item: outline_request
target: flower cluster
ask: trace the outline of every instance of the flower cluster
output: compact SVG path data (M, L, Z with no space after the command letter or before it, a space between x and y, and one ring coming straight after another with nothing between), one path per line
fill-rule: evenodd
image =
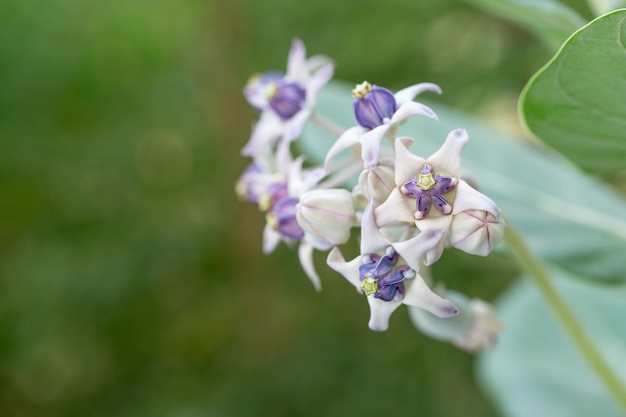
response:
M370 309L369 328L378 331L387 330L392 313L402 304L408 305L411 319L418 329L436 338L451 341L462 348L474 351L490 346L500 326L488 303L470 299L461 294L433 286L428 267L439 260L445 248L452 247L471 254L486 256L502 239L505 227L499 208L490 198L475 189L460 177L461 152L468 142L468 133L461 128L450 132L438 151L426 158L413 153L414 139L397 135L399 126L411 116L423 116L437 120L437 115L430 107L413 100L423 92L442 93L436 84L420 83L394 93L385 88L365 82L358 84L352 92L353 108L356 124L342 132L328 152L322 166L305 168L303 156L293 158L290 144L300 136L306 123L321 120L318 114L313 117L316 96L333 74L332 60L322 56L307 58L302 41L295 40L290 51L286 73L268 72L253 77L243 90L247 101L261 113L242 154L253 159L239 179L237 191L241 198L256 204L267 218L263 238L263 251L269 253L282 241L289 245L297 244L301 265L317 290L321 290L321 282L312 260L313 250L328 251L327 265L345 277L368 302ZM354 228L360 230L359 256L346 261L339 246L348 242ZM350 189L344 185L352 174L358 174L358 184Z

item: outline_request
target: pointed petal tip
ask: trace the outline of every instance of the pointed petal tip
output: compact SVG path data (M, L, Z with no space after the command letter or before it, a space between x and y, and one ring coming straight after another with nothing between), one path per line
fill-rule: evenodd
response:
M441 308L438 315L441 318L446 318L455 316L459 314L459 310L457 306L451 301L449 300L444 300L447 301Z
M332 248L327 257L327 262L328 264L340 262L345 262L345 259L337 246L336 246Z
M453 137L458 140L463 140L465 141L469 140L468 134L466 130L462 128L458 128L450 132L448 136Z
M371 320L368 322L368 326L370 330L378 332L383 332L388 330L388 323L385 323L375 322Z

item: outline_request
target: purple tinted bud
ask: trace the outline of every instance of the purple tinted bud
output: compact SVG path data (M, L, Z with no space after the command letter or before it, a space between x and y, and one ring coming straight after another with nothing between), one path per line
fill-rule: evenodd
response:
M274 204L274 205L268 214L268 223L283 236L295 240L300 240L304 236L304 232L297 222L296 217L296 207L299 202L299 198L286 198Z
M359 125L368 129L372 129L389 121L397 109L397 104L394 95L388 90L384 88L364 82L356 87L353 91L353 102L355 117Z
M303 87L296 83L286 83L282 84L274 85L274 89L268 93L269 105L283 120L287 120L291 118L302 109L306 96L306 91Z

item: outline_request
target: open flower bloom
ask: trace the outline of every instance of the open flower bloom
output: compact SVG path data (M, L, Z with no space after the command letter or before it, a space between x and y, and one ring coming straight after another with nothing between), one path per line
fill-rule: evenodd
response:
M369 326L371 330L382 331L387 329L390 316L402 303L421 308L439 317L449 317L458 313L457 307L451 302L434 293L419 274L424 255L436 245L442 237L442 230L430 229L404 241L392 242L380 233L376 224L371 202L362 215L362 233L360 247L361 255L350 261L346 262L339 249L335 247L328 255L327 264L333 269L341 274L367 298L371 311Z
M317 55L306 60L306 52L304 44L298 39L294 39L288 58L286 75L275 71L265 73L251 78L244 90L244 94L250 104L261 112L260 118L253 128L251 137L242 150L243 156L252 156L260 152L265 148L273 146L280 140L290 142L298 137L314 109L315 101L320 90L333 76L334 66L329 60Z
M401 90L394 94L386 89L364 81L353 90L353 106L358 126L350 128L341 135L330 149L326 157L326 167L328 168L332 160L343 151L359 143L361 144L361 157L366 167L371 167L377 164L380 152L381 142L386 135L393 139L398 126L411 116L420 114L437 120L437 116L433 110L423 104L412 101L418 94L427 91L442 93L437 85L430 83L419 83Z
M453 317L442 319L431 314L419 308L409 307L409 314L413 324L424 333L439 340L448 341L465 350L472 352L476 352L491 347L495 342L497 333L501 330L502 326L489 304L479 299L469 299L464 295L455 291L446 290L444 293L446 297L454 301L459 310L459 314Z
M505 223L500 221L500 209L491 199L473 188L466 182L460 178L460 157L462 150L469 140L465 130L458 129L450 132L441 148L426 160L411 153L406 146L411 143L410 137L397 139L395 145L396 154L395 181L396 185L385 202L376 208L376 218L380 227L396 223L413 223L421 230L436 229L443 230L446 237L427 256L427 264L434 263L440 256L454 220L453 245L470 253L486 255L501 239Z

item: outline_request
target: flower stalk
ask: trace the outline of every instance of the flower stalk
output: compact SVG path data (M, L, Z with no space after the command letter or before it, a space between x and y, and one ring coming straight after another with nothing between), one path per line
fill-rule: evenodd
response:
M587 362L619 404L624 412L626 412L626 389L595 346L577 318L555 287L545 266L529 249L513 227L509 224L504 239L507 249L519 266L535 284L564 329Z

